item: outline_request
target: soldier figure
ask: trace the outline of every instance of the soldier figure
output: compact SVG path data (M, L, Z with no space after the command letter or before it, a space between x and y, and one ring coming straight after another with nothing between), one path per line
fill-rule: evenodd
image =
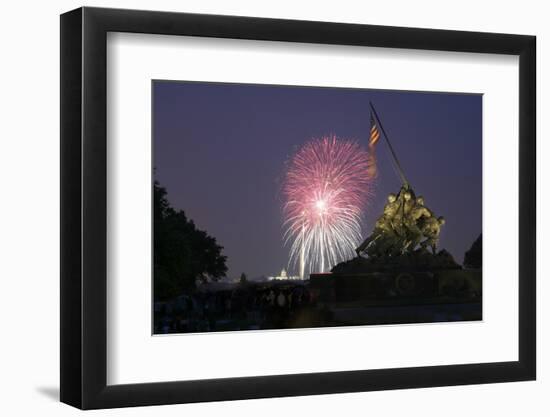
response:
M413 202L413 195L414 195L408 186L403 186L400 190L397 197L397 209L391 221L393 234L389 247L388 254L392 256L401 254L405 248L407 240L407 229L405 225L405 220Z
M436 219L434 216L427 218L423 226L422 231L423 234L427 239L420 243L422 248L427 248L425 247L430 246L434 255L435 255L441 227L445 224L445 220L442 216Z
M395 194L391 193L388 196L388 201L384 208L383 215L377 220L373 232L356 250L357 255L359 255L366 250L371 243L377 242L378 250L371 250L369 254L382 254L382 246L385 247L388 242L382 243L395 236L393 224L392 222L400 206L400 204Z
M394 193L390 193L388 196L388 203L385 205L383 213L383 217L388 220L391 220L395 215L399 207L399 203L396 201L397 199L396 195Z
M399 205L399 209L397 210L392 220L392 223L395 231L398 236L405 237L404 221L407 215L410 211L413 200L413 194L408 187L403 186L400 190L398 194L397 201Z
M432 215L431 211L424 206L424 200L422 196L417 197L415 205L411 208L409 213L405 216L404 223L407 233L407 241L405 247L412 252L420 242L423 236L423 233L421 229L426 219L430 218Z
M403 213L404 221L408 217L415 206L416 204L416 199L412 190L406 190L403 194Z

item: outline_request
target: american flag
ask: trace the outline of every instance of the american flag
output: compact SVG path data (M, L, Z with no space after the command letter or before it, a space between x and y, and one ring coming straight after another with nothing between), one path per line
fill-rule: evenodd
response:
M370 117L371 125L370 134L369 147L372 148L375 146L378 141L380 137L380 133L379 131L374 117L372 112L371 110Z

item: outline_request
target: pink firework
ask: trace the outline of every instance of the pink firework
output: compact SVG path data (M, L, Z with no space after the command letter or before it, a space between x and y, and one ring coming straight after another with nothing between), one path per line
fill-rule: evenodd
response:
M360 242L362 213L372 189L375 164L374 156L355 141L340 139L334 136L311 140L300 148L290 161L283 188L285 200L284 208L285 244L290 242L290 262L295 265L299 262L300 276L304 278L306 270L310 272L324 272L340 261L348 259L354 255L354 251Z

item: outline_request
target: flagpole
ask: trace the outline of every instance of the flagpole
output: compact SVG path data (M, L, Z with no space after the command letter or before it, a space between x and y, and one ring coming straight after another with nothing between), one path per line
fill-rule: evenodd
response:
M403 185L408 187L409 184L405 176L402 168L397 157L392 145L387 134L375 109L373 103L369 101L370 106L372 110L378 124L385 138L391 153L399 172Z

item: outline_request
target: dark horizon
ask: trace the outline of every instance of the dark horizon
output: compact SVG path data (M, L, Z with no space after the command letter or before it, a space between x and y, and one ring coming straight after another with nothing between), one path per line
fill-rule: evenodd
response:
M227 256L228 276L235 279L243 272L253 279L261 276L276 275L287 266L289 249L282 242L281 185L285 164L299 146L311 139L333 134L341 138L352 138L367 147L370 125L369 101L373 102L394 147L410 183L417 195L424 195L427 207L448 220L442 231L439 248L448 250L459 263L482 230L482 96L471 94L412 92L378 90L167 81L153 81L153 143L155 178L168 191L168 199L175 208L184 210L188 218L216 239ZM389 193L399 191L400 181L394 170L386 143L382 138L377 146L378 176L374 196L364 214L363 235L369 235Z

